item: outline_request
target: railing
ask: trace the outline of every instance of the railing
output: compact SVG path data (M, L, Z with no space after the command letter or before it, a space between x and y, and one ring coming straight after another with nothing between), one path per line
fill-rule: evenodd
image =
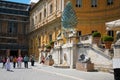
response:
M90 48L99 54L110 60L111 60L111 56L109 51L108 51L107 55L105 49L100 48L96 46L96 47L91 44L87 44L88 47L89 45L89 49ZM84 45L86 45L85 43ZM108 53L109 53L109 54L108 55Z
M86 35L80 36L79 41L80 39L80 42L84 44L85 43L93 44L92 43L92 36L93 35L90 34Z
M111 59L111 55L109 54L111 54L109 50L107 54L106 51L106 49L102 47L104 46L99 46L95 44L92 44L92 35L90 34L88 35L80 36L80 41L83 45L87 47L87 46L91 48L93 50L100 54L108 59ZM102 44L101 43L101 45L102 45Z
M14 50L18 49L17 50L19 49L26 50L28 49L28 46L24 45L12 44L0 44L0 49L4 50L9 49Z
M27 11L13 10L12 8L11 10L6 8L0 8L0 13L12 14L19 15L28 16L29 14L29 12Z
M0 38L11 38L9 37L14 38L21 36L25 36L25 34L21 34L11 33L0 33Z
M61 11L56 11L54 12L48 16L37 23L33 25L32 26L30 30L27 32L29 33L43 26L44 25L45 25L56 19L59 19L57 18L61 16Z

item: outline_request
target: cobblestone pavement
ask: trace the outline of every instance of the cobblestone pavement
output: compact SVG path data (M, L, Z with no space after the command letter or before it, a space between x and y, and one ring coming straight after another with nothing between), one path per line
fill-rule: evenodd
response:
M23 63L22 65L22 69L17 69L19 68L12 69L14 68L10 69L13 71L7 71L4 69L2 69L2 63L0 63L0 80L115 80L112 78L114 78L113 74L108 73L104 72L85 72L73 69L66 69L56 68L40 64L36 63L34 67L30 66L30 62L29 64L29 68L27 69L26 70L23 66L25 65ZM12 64L11 62L11 66L12 68Z

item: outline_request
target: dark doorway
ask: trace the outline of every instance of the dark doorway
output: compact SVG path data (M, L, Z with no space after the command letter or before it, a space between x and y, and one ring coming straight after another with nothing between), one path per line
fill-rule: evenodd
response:
M18 57L18 51L16 50L11 50L10 52L10 56L16 57L14 56Z
M25 55L29 56L27 51L21 51L21 56L24 57Z

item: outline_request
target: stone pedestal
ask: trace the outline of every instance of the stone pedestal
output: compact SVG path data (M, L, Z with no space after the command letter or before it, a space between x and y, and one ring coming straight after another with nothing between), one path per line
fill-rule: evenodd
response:
M93 71L94 69L94 64L92 63L87 63L77 62L76 65L76 69L82 71Z
M46 60L45 63L45 65L52 66L54 64L54 60L52 59L48 60Z

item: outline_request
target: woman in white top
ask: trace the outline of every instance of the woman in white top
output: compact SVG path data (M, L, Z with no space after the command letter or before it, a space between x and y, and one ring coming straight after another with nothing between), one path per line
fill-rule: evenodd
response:
M11 68L10 63L10 59L11 58L7 57L6 66L7 71L10 71Z
M116 80L120 80L120 58L113 58L113 63L114 75L114 79Z
M116 44L115 42L113 49L114 47L114 53L113 62L114 76L115 80L120 80L120 39L116 41Z

